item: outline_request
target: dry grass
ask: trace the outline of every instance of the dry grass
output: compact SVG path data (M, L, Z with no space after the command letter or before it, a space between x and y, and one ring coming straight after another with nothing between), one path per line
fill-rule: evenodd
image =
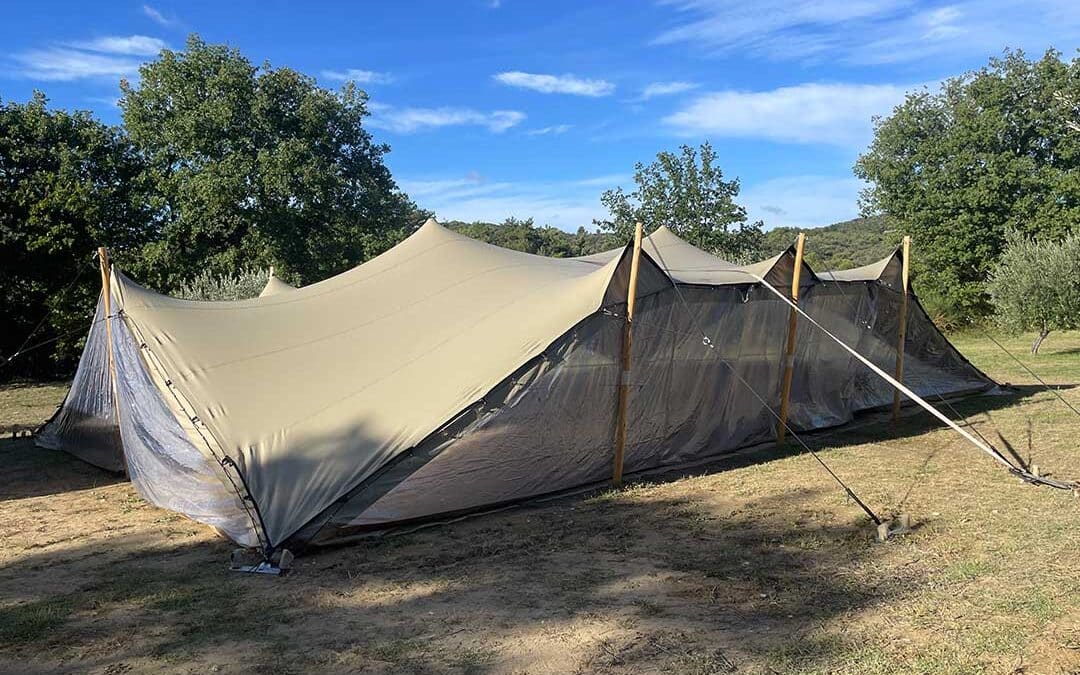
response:
M739 456L694 475L480 518L300 558L295 574L280 579L231 574L224 569L229 547L199 525L145 504L130 486L61 454L35 450L26 439L0 441L5 476L0 492L0 670L16 672L274 672L789 673L1080 673L1080 501L1065 493L1023 485L950 433L916 414L894 429L879 421L813 438L828 463L880 512L909 511L921 525L906 537L878 545L867 519L807 456L783 450ZM957 406L985 435L1000 431L1020 453L1065 477L1080 477L1080 420L1044 391L1026 387L1014 396L973 398ZM48 415L62 395L62 387L0 389L0 424L30 424ZM1053 335L1032 364L1053 383L1080 383L1080 334ZM1030 378L975 336L960 336L960 347L999 380L1028 384ZM1080 388L1063 393L1080 404Z

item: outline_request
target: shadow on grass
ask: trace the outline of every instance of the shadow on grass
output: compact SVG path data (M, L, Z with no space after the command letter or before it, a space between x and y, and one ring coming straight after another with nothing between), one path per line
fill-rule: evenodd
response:
M99 468L84 462L67 453L36 447L32 438L22 437L14 439L0 439L0 463L3 467L4 478L0 483L0 503L5 501L50 495L100 487L126 481L125 477Z
M50 590L29 601L0 608L0 659L45 655L87 668L139 659L177 662L242 643L256 662L334 666L389 663L392 671L481 672L494 668L496 659L484 641L584 621L604 622L616 633L587 648L587 667L600 670L649 664L684 670L691 664L722 663L731 652L770 654L783 641L833 618L894 596L905 587L889 580L864 578L845 572L876 550L864 518L834 519L813 506L816 491L795 490L765 499L716 506L688 496L658 498L632 490L599 494L573 505L553 504L316 553L300 560L296 574L279 580L224 571L227 546L202 543L139 553L135 541L118 540L109 546L132 554L108 561L81 563L83 584L75 588L48 584L48 577L66 572L47 552L27 556L0 572L0 591L28 582ZM807 662L831 657L829 649L798 656ZM78 550L66 549L67 560L85 559Z
M395 671L485 671L497 667L488 641L592 620L610 627L610 635L585 645L584 669L615 671L645 668L721 673L726 661L750 658L802 668L818 667L854 650L851 644L809 635L820 624L919 590L918 583L857 571L878 550L867 519L852 509L841 515L822 511L817 491L793 489L755 500L697 490L682 497L631 489L573 498L311 554L298 560L296 574L283 580L226 572L227 544L201 542L148 549L145 534L22 556L0 571L0 596L25 599L0 603L0 660L46 659L90 668L139 659L170 662L198 660L216 649L245 653L253 667L351 669L377 664ZM52 494L118 481L62 453L39 450L22 439L0 445L0 454L15 471L3 489L3 499ZM929 414L911 414L894 427L883 413L862 416L854 426L804 435L813 447L836 447L918 436L941 426ZM764 463L801 452L797 445L735 453L691 470L668 472L652 481ZM1006 395L972 397L951 403L959 415L972 416L1021 403L1042 391L1040 387L1017 387Z

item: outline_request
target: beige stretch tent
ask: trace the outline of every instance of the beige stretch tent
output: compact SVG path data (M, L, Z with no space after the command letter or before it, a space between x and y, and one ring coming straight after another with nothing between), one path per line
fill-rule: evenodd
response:
M450 231L431 221L398 246L359 267L314 285L235 302L193 302L159 295L112 271L112 317L99 309L70 394L38 440L107 468L124 469L148 500L214 526L236 541L266 550L326 543L387 526L433 519L595 483L610 477L622 316L628 293L630 250L622 249L580 259L552 259L498 248ZM746 388L770 402L778 398L789 308L758 281L789 288L794 268L792 251L744 268L732 265L686 244L663 227L645 240L638 282L626 471L635 472L684 463L768 439L776 432L772 414ZM876 266L825 281L806 268L803 308L884 368L895 360L898 297L894 256ZM797 428L816 428L848 422L855 412L887 404L893 392L839 347L801 326L790 421ZM979 391L993 384L955 351L916 305L908 320L908 385L921 395ZM110 375L106 322L110 322L115 376ZM703 332L715 348L703 349Z

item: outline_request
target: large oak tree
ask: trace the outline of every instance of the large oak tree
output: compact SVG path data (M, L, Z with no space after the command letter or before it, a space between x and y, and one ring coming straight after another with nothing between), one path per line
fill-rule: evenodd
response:
M856 163L855 174L873 183L863 196L864 213L887 215L896 234L913 234L917 247L914 262L923 299L954 321L969 321L985 315L990 307L984 284L988 272L1002 252L1007 230L1051 240L1080 229L1080 135L1071 127L1080 119L1075 101L1080 101L1080 60L1064 61L1056 51L1049 51L1039 60L1028 60L1022 52L1010 52L977 71L944 82L939 91L924 90L909 94L890 116L877 121L874 142Z
M147 161L147 182L152 186L156 241L146 248L144 273L150 282L170 290L202 270L225 274L256 266L274 265L295 282L309 283L343 271L388 248L418 226L425 216L398 188L383 160L389 146L376 143L362 124L368 113L367 94L349 82L338 92L319 87L314 79L285 67L255 66L238 51L225 45L210 45L192 34L184 51L163 50L157 59L142 66L138 83L122 83L121 107L126 130Z

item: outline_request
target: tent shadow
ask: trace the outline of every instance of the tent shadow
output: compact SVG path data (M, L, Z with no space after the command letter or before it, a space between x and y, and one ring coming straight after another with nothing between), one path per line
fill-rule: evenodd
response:
M669 669L694 652L768 655L779 639L811 631L828 620L905 593L905 584L847 572L876 550L864 520L825 517L810 504L817 494L811 490L794 490L760 499L713 503L689 492L642 499L623 492L578 501L572 508L557 503L325 551L298 560L295 574L283 580L225 572L226 545L207 541L149 546L142 537L118 537L103 552L99 543L25 555L0 571L0 592L19 599L28 587L38 591L29 604L0 607L0 632L33 611L49 611L49 626L34 626L0 649L0 658L50 659L49 654L80 654L79 668L94 668L137 659L187 660L243 648L254 666L287 656L336 666L391 661L391 670L440 671L469 657L477 642L523 635L531 638L584 622L606 626L607 638L583 648L589 669L655 663ZM78 618L85 609L94 608L93 631ZM304 644L303 655L283 653L281 644ZM820 645L810 660L830 658L830 645Z
M39 497L101 487L125 481L124 476L98 468L62 451L45 449L35 446L33 438L20 437L13 439L0 439L0 460L4 466L5 479L0 482L0 503L11 500Z
M459 670L488 641L544 640L583 625L595 626L602 637L582 645L583 669L603 671L623 667L677 670L692 659L771 660L780 646L800 641L799 667L814 669L850 647L815 633L826 622L921 591L917 582L859 563L881 555L868 519L853 509L822 510L817 490L773 485L749 494L723 488L723 470L774 461L803 451L791 443L731 453L692 470L669 471L644 480L669 483L658 490L607 491L574 496L330 549L315 549L297 560L294 574L281 580L225 570L229 545L181 519L165 523L145 516L134 535L90 536L41 550L17 551L0 570L0 595L17 600L0 608L0 632L5 638L0 659L48 660L51 654L78 654L78 667L87 669L136 660L195 660L242 652L255 669L293 658L335 669L363 669L374 663L390 671ZM3 493L8 500L116 483L120 480L61 453L40 450L24 439L0 448L19 469ZM910 414L894 427L880 411L859 416L854 425L803 435L814 449L921 435L941 426L926 413ZM971 397L951 403L965 416L1022 404L1043 390L1039 387L1018 387L1006 395ZM539 667L551 654L528 652L516 667ZM672 482L681 475L703 475L714 488ZM281 649L282 644L304 644L302 655ZM92 631L81 618L90 608L94 617Z

